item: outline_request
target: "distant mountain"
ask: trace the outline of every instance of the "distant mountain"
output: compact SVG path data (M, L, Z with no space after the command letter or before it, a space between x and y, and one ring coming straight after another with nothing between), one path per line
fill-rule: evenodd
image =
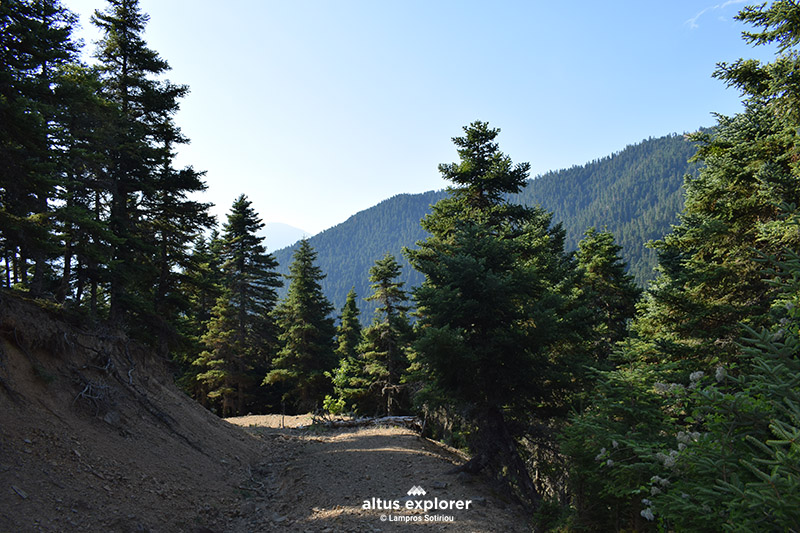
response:
M268 222L259 234L261 236L265 238L264 243L270 253L271 252L293 245L304 237L311 237L310 233L298 228L285 224L277 222Z
M687 163L696 150L682 135L673 135L648 139L609 156L583 165L548 173L530 180L515 200L530 206L538 204L553 212L555 222L562 222L566 232L568 250L574 250L586 229L591 226L611 231L623 248L623 255L638 282L643 285L652 278L657 254L644 246L648 241L658 239L667 233L683 206L683 176L696 172L698 165ZM427 193L398 195L354 215L344 222L310 238L310 243L318 253L318 264L327 275L322 288L339 311L351 286L355 288L361 299L369 294L368 269L388 251L395 255L403 266L403 280L409 289L423 282L421 275L412 269L402 256L401 250L427 237L419 224L420 219L430 211L430 205L447 195L445 191L431 191ZM275 251L282 272L287 273L295 247ZM362 321L367 322L372 318L372 307L361 300Z

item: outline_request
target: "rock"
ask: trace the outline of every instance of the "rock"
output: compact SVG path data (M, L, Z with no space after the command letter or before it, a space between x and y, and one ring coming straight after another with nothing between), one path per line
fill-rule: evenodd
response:
M27 499L28 498L28 494L23 490L15 485L11 485L12 490L21 498L23 499Z
M436 481L431 484L432 489L444 489L448 486L447 482L440 481Z

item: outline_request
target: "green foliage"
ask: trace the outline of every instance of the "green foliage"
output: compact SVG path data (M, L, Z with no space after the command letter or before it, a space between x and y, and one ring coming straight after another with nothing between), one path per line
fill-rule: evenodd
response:
M561 436L561 449L570 459L570 488L574 513L570 526L577 530L598 531L645 530L647 522L639 512L646 507L641 501L650 498L649 483L654 476L664 475L664 463L657 460L657 452L666 447L675 431L675 420L682 412L664 408L683 388L677 385L665 387L657 382L657 374L653 369L630 366L599 373L592 404L578 416L574 417ZM672 460L667 455L663 457L668 463Z
M61 101L57 89L62 83L62 69L76 60L77 48L71 37L77 18L54 0L44 0L36 2L4 2L0 7L0 103L0 222L0 236L5 262L5 285L23 288L36 297L42 296L54 278L50 262L57 249L57 242L48 230L53 213L49 201L55 197L60 173L65 171L64 160L58 157L57 132L65 126L62 110L67 103Z
M800 295L800 263L796 251L800 245L797 219L784 216L798 201L798 93L794 79L798 68L796 22L800 9L793 1L745 8L738 18L761 26L761 31L746 34L746 38L760 44L776 41L783 53L766 66L748 59L721 66L715 75L745 93L745 111L733 117L720 117L716 129L693 136L699 144L698 157L705 165L698 176L686 181L686 201L680 224L657 245L661 276L651 285L633 326L633 334L612 357L621 367L600 375L598 400L574 417L562 443L573 464L574 522L587 529L637 528L686 531L789 531L798 529L798 438L800 429L798 381L798 317L796 309ZM639 476L614 475L619 450L633 452L623 459L629 473L639 471ZM617 380L621 371L653 377L639 384ZM606 472L590 461L599 444L606 448L596 456L598 463L607 456L614 462ZM634 418L619 412L636 400Z
M275 313L280 332L279 339L281 347L272 364L272 368L263 380L265 384L281 387L283 391L282 399L299 412L311 410L319 407L331 388L330 381L326 374L332 370L336 363L334 348L335 327L331 315L333 308L322 292L320 282L325 276L315 262L317 255L305 238L295 253L288 277L290 281L288 295L277 307Z
M362 329L358 318L359 312L356 301L357 296L355 289L351 289L347 296L340 318L340 324L337 328L337 337L338 345L336 349L336 354L340 359L356 357L357 347L361 339Z
M401 282L397 281L401 273L401 267L394 257L387 253L383 258L377 261L370 271L373 293L366 299L377 301L378 305L372 324L362 331L360 341L353 352L345 355L341 349L344 338L340 335L340 364L332 376L336 396L356 413L371 415L394 415L409 409L410 401L405 382L412 331L407 315L408 307L407 303L408 298ZM341 333L345 327L345 317L354 320L354 315L347 306L355 307L349 296L340 328ZM345 331L354 329L351 325Z
M79 46L70 39L77 18L55 0L21 0L0 4L1 45L0 94L0 241L5 286L27 291L34 297L46 297L73 308L95 320L108 318L149 342L164 356L181 344L182 321L189 304L183 291L183 270L188 265L188 245L212 223L207 204L187 199L190 194L205 190L202 174L190 168L174 169L175 146L188 142L172 119L188 89L160 79L170 66L147 46L142 37L148 17L140 11L137 0L110 0L105 11L97 11L92 20L100 28L96 66L90 68L78 62Z
M362 340L358 350L363 363L364 378L369 382L369 388L361 408L366 410L371 403L377 412L388 415L395 415L409 408L409 400L404 380L408 366L408 355L412 338L412 331L407 315L409 308L407 304L408 297L401 282L397 281L401 273L401 267L393 255L387 253L383 258L377 261L369 271L373 292L367 299L379 303L373 323L363 331Z
M669 491L654 501L659 517L675 524L688 515L700 512L704 516L687 529L702 531L712 527L735 531L772 530L795 530L799 525L797 511L800 506L800 472L798 465L800 426L800 335L800 316L796 307L800 302L800 257L790 252L788 260L774 260L778 279L772 282L780 290L772 314L774 325L757 331L749 328L743 341L743 359L740 367L729 370L720 366L715 374L716 380L698 389L690 399L694 405L692 419L702 432L702 437L685 448L679 458ZM709 515L709 509L717 510Z
M582 301L595 321L595 325L589 337L588 351L596 361L606 361L617 343L627 336L627 323L633 317L636 304L641 294L640 289L636 286L632 275L626 273L626 267L620 255L622 247L616 244L613 236L609 231L598 232L594 227L585 231L584 238L578 243L577 262L581 277L579 283Z
M258 387L277 348L277 330L272 314L277 301L276 289L281 285L274 258L268 254L257 232L264 226L244 194L233 203L219 246L222 275L218 298L209 318L206 332L201 339L207 350L202 352L193 364L201 370L196 377L206 398L219 407L219 412L224 416L241 415L251 411L265 410L264 400L256 398ZM217 259L203 248L202 243L195 253L198 269L207 270ZM213 285L199 288L198 297L206 301L216 289Z
M472 465L489 470L517 489L522 496L536 505L540 498L519 455L515 439L520 436L518 430L512 430L511 420L524 417L550 394L555 370L546 350L563 329L559 319L568 280L572 280L572 263L563 250L563 232L559 226L551 227L551 216L540 208L529 208L508 202L508 195L523 188L528 164L513 166L494 141L500 130L492 129L478 121L464 128L465 136L454 139L461 162L439 166L443 175L460 186L449 189L449 196L437 203L421 224L432 236L418 244L419 249L406 251L413 266L426 275L424 283L414 292L419 318L419 337L415 345L415 363L425 380L424 395L455 405L475 430L471 436Z

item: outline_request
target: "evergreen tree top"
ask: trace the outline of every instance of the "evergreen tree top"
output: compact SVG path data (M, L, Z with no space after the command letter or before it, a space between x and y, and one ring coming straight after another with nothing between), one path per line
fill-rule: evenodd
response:
M403 303L409 299L403 287L404 283L396 281L401 273L401 267L394 256L390 253L386 253L384 257L376 261L369 271L369 279L372 283L373 294L365 299L369 301L376 300L378 304L376 320L380 314L384 314L386 320L391 320L396 314L408 311L409 307Z
M159 74L170 69L168 63L155 51L147 47L142 35L150 16L141 11L138 0L108 0L108 7L106 11L96 10L91 19L92 23L104 31L104 35L98 43L99 47L95 55L104 66L102 68L109 71L126 70L124 74L129 76L137 71L141 71L154 74ZM125 57L133 60L129 63L121 63L115 60L120 57Z
M464 137L453 137L453 142L458 147L457 151L461 159L460 163L440 164L439 170L444 178L459 186L451 190L472 208L485 209L502 202L504 194L519 193L524 186L530 167L529 163L522 163L514 166L509 156L500 151L495 139L500 132L499 128L490 128L487 122L476 121L463 128L465 133Z

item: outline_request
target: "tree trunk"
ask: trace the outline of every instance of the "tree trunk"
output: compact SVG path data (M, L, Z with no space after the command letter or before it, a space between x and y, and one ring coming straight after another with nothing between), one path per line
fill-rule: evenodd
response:
M493 406L481 407L477 417L478 427L472 446L475 453L471 459L456 470L475 474L487 468L491 476L505 483L521 497L534 510L538 508L542 498L538 492L532 480L525 464L518 451L516 442L510 431L500 408Z

